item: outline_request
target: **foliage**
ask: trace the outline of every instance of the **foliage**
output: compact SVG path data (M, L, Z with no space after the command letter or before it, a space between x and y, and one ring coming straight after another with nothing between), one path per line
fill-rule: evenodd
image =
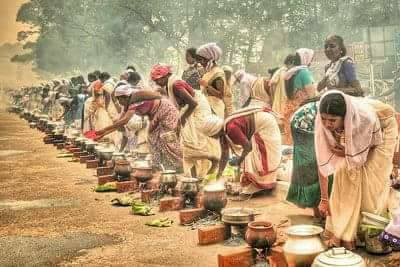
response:
M398 23L399 15L399 1L391 0L372 1L368 0L288 0L274 1L252 0L188 0L176 1L154 0L137 0L133 1L121 0L80 0L74 1L52 0L31 0L20 7L17 16L17 21L26 23L39 30L21 32L18 36L18 41L25 42L29 36L39 32L36 43L25 44L25 49L32 50L24 58L31 58L38 69L56 74L103 69L117 73L128 64L136 65L141 71L147 71L152 64L159 62L182 63L185 48L211 41L217 42L224 50L223 63L245 66L254 63L277 64L286 53L285 48L296 48L300 47L321 48L326 34L335 32L343 36L346 40L359 41L362 27L380 24L391 24Z

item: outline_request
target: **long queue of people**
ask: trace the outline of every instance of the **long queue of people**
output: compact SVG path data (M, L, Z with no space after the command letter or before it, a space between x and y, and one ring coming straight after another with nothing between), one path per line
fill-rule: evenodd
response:
M347 55L343 39L336 35L329 35L325 41L325 53L330 62L325 69L325 75L321 81L315 82L310 68L314 55L313 49L301 48L286 57L282 66L271 71L271 77L257 77L242 70L235 71L229 66L219 66L222 50L215 42L188 49L186 55L188 66L181 78L176 77L170 65L157 64L151 69L150 78L155 84L151 87L146 85L141 76L132 66L127 67L118 80L113 78L106 72L96 71L88 75L88 83L80 76L67 81L53 81L43 86L22 90L23 94L16 94L14 99L31 109L38 108L56 120L62 119L68 124L74 124L84 132L95 131L95 140L107 138L122 151L128 149L147 149L152 153L154 167L179 170L189 176L202 177L215 172L219 178L228 164L241 167L241 194L247 195L275 188L283 145L293 145L293 169L287 200L303 208L312 208L316 217L327 217L326 230L332 246L344 246L350 249L354 248L360 216L363 211L379 214L386 212L390 187L389 181L393 166L392 161L398 137L398 128L393 108L379 101L365 98L356 74L354 61ZM236 86L240 88L239 96L231 89Z

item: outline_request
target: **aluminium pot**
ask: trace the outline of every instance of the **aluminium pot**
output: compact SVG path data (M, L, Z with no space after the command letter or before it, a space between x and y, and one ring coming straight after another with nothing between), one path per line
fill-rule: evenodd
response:
M184 195L188 197L193 198L196 196L199 191L199 180L195 178L188 177L181 179L181 183L180 190Z
M226 206L227 202L227 196L224 185L221 183L217 183L219 182L208 185L206 185L203 189L203 200L204 208L210 211L215 211L213 212L221 213L221 210Z
M221 211L222 216L221 220L225 223L233 225L246 225L250 222L254 221L255 217L255 213L253 209L247 208L240 208L234 207L236 208L226 208Z
M175 188L177 184L178 180L177 179L176 171L174 170L166 170L162 172L160 178L160 184L167 186L169 188Z
M287 233L288 238L286 242L283 247L284 255L287 261L288 262L292 262L296 264L296 266L307 265L311 265L319 253L325 251L325 247L321 240L320 235L324 230L320 227L312 225L296 225L288 228L286 233Z
M114 171L118 178L119 177L126 177L128 180L129 178L132 170L129 161L122 159L115 161L114 170Z

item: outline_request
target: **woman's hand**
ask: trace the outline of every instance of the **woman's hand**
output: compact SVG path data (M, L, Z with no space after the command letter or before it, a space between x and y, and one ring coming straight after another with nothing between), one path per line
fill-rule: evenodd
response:
M187 119L188 116L185 114L183 114L180 118L180 123L182 127L184 127L186 123Z
M344 146L340 144L336 144L335 147L331 147L331 149L335 155L341 157L345 157L345 148Z
M331 215L329 203L329 201L325 199L321 199L318 207L320 213L322 217L326 218L326 217Z
M105 131L103 130L99 130L95 132L96 136L101 136L105 134Z

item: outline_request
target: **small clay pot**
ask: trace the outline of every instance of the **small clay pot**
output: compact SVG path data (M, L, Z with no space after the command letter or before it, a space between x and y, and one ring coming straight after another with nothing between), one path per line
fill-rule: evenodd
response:
M265 221L256 221L248 223L248 225L247 230L245 235L245 239L248 244L253 248L261 249L265 249L271 247L275 243L277 236L276 232L273 227L272 223Z

